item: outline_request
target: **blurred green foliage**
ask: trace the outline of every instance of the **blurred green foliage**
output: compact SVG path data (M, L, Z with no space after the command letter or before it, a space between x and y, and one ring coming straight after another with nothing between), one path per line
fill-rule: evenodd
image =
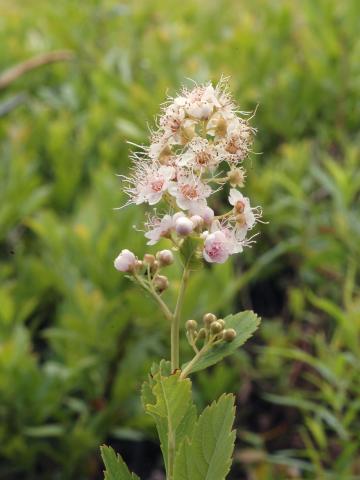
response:
M128 171L128 141L146 142L147 130L167 92L173 93L188 76L198 81L218 80L221 74L231 75L231 87L243 110L258 110L254 122L259 130L255 151L248 165L247 190L253 201L263 206L265 221L256 245L229 264L196 273L191 282L184 316L197 318L207 309L224 315L238 308L253 308L264 319L256 340L229 362L197 375L197 402L204 405L225 390L238 392L239 460L243 477L267 480L290 478L348 480L360 478L360 282L360 155L359 150L360 76L359 1L267 0L185 0L181 2L93 0L85 2L0 0L0 72L42 53L62 48L73 52L73 59L32 70L0 91L0 479L95 479L100 472L99 443L128 439L136 440L153 435L153 426L141 411L139 388L152 361L168 353L167 327L159 318L153 304L112 268L112 260L121 249L129 246L139 254L145 251L145 239L131 227L140 224L144 213L138 208L113 211L125 201L116 174ZM176 289L177 267L173 266L173 286L167 294L170 301Z

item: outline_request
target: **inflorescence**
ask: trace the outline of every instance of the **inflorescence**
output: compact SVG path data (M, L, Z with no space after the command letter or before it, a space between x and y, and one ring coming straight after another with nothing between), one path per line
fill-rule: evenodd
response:
M149 215L145 225L145 235L149 245L155 245L162 237L172 241L175 248L179 248L186 237L190 236L198 238L203 258L210 263L224 263L230 255L241 252L244 246L251 244L253 238L248 238L248 234L262 214L260 207L252 208L249 199L243 195L239 189L244 186L246 174L243 163L249 154L255 130L250 125L243 112L239 111L228 90L226 81L222 80L214 87L211 83L196 86L192 89L183 88L178 96L169 98L162 108L157 130L151 133L150 145L132 154L133 166L129 177L122 176L129 199L126 205L147 203L152 206L161 202L165 207L161 216L155 208L153 214ZM228 199L230 210L217 216L209 204L212 195L225 187L229 186ZM115 268L130 273L137 261L132 253L125 249L115 261Z

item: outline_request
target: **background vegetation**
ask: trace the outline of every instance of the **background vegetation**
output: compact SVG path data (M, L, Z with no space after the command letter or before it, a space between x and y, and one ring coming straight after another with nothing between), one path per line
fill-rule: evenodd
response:
M231 74L231 86L244 111L259 106L254 123L259 129L255 151L250 162L247 189L254 203L262 205L268 225L261 226L257 244L230 264L195 274L189 292L185 316L198 318L207 309L223 315L240 308L253 308L264 319L258 334L236 358L196 377L198 404L206 404L224 390L236 392L238 408L238 439L232 478L267 480L288 479L343 480L360 479L360 164L359 141L360 97L360 3L356 0L276 0L183 0L179 2L156 0L19 1L0 0L0 72L45 52L61 49L72 51L72 59L37 68L0 88L0 479L101 479L99 444L106 441L123 453L130 466L145 479L160 478L158 450L152 442L154 431L150 418L143 416L139 400L139 387L153 359L168 354L167 326L160 321L152 303L111 267L114 256L129 244L139 254L145 250L143 237L131 228L144 217L140 208L113 211L125 201L116 174L128 169L127 140L146 143L147 123L151 124L167 91L173 93L187 77L202 81Z

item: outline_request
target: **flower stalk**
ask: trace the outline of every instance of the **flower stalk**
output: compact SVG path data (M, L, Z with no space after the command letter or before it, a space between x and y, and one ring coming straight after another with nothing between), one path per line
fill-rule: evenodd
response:
M203 261L210 263L224 263L233 255L241 252L254 241L246 236L261 216L261 209L251 207L249 199L238 189L243 187L246 174L241 164L247 158L255 131L243 117L222 80L214 88L212 84L197 85L191 90L183 89L178 97L169 98L158 121L158 130L152 133L149 147L141 147L141 151L133 154L133 173L128 177L122 176L125 184L124 189L129 196L128 204L147 204L153 207L162 201L161 217L155 208L145 223L145 236L148 245L154 245L161 241L170 243L169 249L159 251L155 254L147 253L140 260L128 249L122 250L113 263L118 271L125 272L152 297L170 326L170 361L163 361L152 368L151 374L142 391L142 398L145 409L155 420L160 437L168 480L184 478L184 467L192 478L201 471L207 478L226 478L235 435L232 429L234 412L232 396L223 396L197 417L191 394L190 374L214 364L242 344L257 328L259 321L252 311L219 319L212 313L204 314L201 327L195 319L185 321L186 338L194 352L193 357L181 370L179 345L183 305L191 271L202 267ZM169 307L162 294L169 286L169 280L163 271L172 265L176 252L180 257L183 267L175 307ZM213 194L228 187L228 206L216 213L208 204ZM215 452L211 463L215 473L210 471L210 464L201 465L195 457L199 451L210 453L217 445L221 445L221 451ZM213 431L215 438L209 440L202 429L203 425L211 422L215 425L225 422L219 432ZM243 314L252 314L240 325ZM203 454L199 462L208 462ZM221 430L223 437L219 440L218 435ZM118 460L110 465L119 464Z
M171 366L173 372L179 368L179 337L180 327L181 311L184 299L187 284L189 276L189 271L187 266L185 266L183 272L179 292L174 314L171 327Z

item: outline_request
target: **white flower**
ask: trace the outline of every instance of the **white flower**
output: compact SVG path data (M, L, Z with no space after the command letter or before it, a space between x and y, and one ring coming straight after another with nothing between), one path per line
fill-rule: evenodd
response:
M151 143L148 149L148 154L150 159L154 162L158 162L162 165L167 165L172 155L171 147L168 142L168 138L164 137L165 136L154 135Z
M218 158L215 150L213 144L210 144L208 140L201 137L195 137L188 143L187 148L184 152L180 154L177 163L178 166L187 168L191 170L204 170L208 169L212 170L216 167L218 162Z
M134 270L136 263L136 258L134 254L130 251L127 249L125 249L121 251L121 252L116 258L114 261L114 266L118 271L125 272L130 272Z
M206 206L206 199L212 192L211 188L207 185L203 184L198 177L190 174L182 174L180 173L177 178L177 182L171 182L168 188L170 194L176 198L177 204L181 209L187 210L191 208L204 207Z
M229 202L234 208L235 230L235 234L236 238L240 240L244 240L246 236L248 230L252 228L255 225L257 216L254 212L250 205L249 198L243 196L241 192L240 192L234 188L230 189Z
M192 117L199 120L208 120L214 111L214 109L220 107L221 105L216 95L216 93L212 85L210 84L206 86L201 86L197 87L190 92L187 98L186 113Z
M156 217L150 218L146 225L149 231L145 233L145 237L150 240L146 243L149 245L153 245L157 243L161 238L169 236L174 228L174 220L170 215L166 214L163 218L160 219Z
M227 123L226 128L226 136L222 138L215 146L217 153L222 160L227 162L232 165L241 162L248 154L254 130L248 125L246 121L236 116L232 121Z
M135 166L132 177L126 178L128 185L123 189L130 197L129 203L133 203L137 205L145 202L151 205L158 203L169 186L175 174L175 169L170 166L162 166L156 163L150 164L141 159Z

